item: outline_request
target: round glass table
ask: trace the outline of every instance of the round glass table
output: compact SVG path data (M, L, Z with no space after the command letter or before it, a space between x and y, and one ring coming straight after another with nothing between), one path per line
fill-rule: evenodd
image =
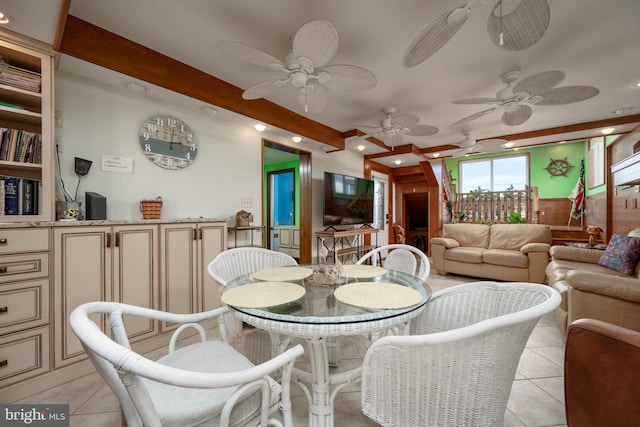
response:
M296 270L295 279L278 281L294 283L304 288L303 295L295 300L268 307L258 307L255 303L243 308L242 303L226 302L242 321L269 332L277 352L281 335L305 338L307 342L311 367L311 373L295 369L293 381L302 387L309 400L309 426L333 426L333 402L338 391L347 384L360 380L361 367L345 372L329 374L330 360L327 344L339 336L366 334L387 330L405 325L423 310L431 295L431 290L425 282L414 276L397 271L378 269L375 276L363 277L341 277L342 284L324 285L310 284L309 278L300 279L300 271L306 268L312 272L315 266L289 267ZM375 291L377 285L390 287L392 291L407 291L394 286L406 287L415 290L411 305L385 309L377 308L363 294L361 299L356 296L347 303L340 290L337 297L333 294L339 288L364 282ZM260 283L253 275L248 275L229 282L222 295L236 288ZM366 307L361 307L359 301L366 301ZM248 286L246 292L257 286ZM348 288L364 288L359 285Z

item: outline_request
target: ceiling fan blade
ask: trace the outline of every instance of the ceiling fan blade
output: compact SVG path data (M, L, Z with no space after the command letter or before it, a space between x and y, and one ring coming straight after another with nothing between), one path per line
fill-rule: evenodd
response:
M498 109L500 107L494 107L489 109L478 112L464 118L452 124L452 126L455 126L470 122L479 118L487 115Z
M531 96L549 90L556 86L564 80L565 76L565 72L554 70L542 72L527 77L518 82L513 89L513 93L524 92L528 92Z
M583 101L591 98L599 94L599 89L588 86L566 86L552 89L539 94L543 99L535 104L538 105L549 106L552 105L563 105Z
M475 145L481 145L481 150L485 152L497 152L505 150L503 144L507 143L507 140L503 139L493 138L495 139L488 139L480 141Z
M458 31L466 21L469 16L471 1L467 6L450 10L446 12L435 20L416 37L404 54L402 62L405 68L410 68L420 64L434 54L448 42ZM449 20L456 21L449 24Z
M462 157L468 154L472 151L471 147L467 148L463 148L455 152L452 156L452 158L457 158Z
M264 67L274 69L276 70L284 68L284 64L278 59L267 53L255 48L243 44L230 41L217 41L215 45L226 53L234 57L243 61Z
M405 135L416 136L428 136L436 134L439 132L439 129L436 127L428 125L416 125L408 127L409 131L405 133Z
M538 42L546 32L550 19L550 7L547 0L511 0L506 2L501 0L496 5L488 19L487 28L490 40L499 48L509 51L520 51L529 48ZM500 34L503 35L501 44Z
M314 113L322 112L326 106L327 102L327 95L325 90L319 85L312 84L308 84L297 92L297 97L300 104L305 108L305 112Z
M518 109L511 111L507 111L503 113L502 118L502 122L506 125L512 126L516 126L522 124L528 120L532 114L532 110L530 106L524 105L519 105Z
M306 23L298 30L293 40L293 52L296 57L306 57L312 60L315 68L321 66L329 62L334 56L338 46L338 33L334 26L329 22L322 20L314 20Z
M488 98L472 98L457 100L452 101L452 104L486 104L499 103L501 99L495 98L490 98L486 97Z
M278 88L282 87L287 80L281 80L275 79L258 83L250 87L243 92L242 98L246 100L253 100L266 97L276 92Z
M399 114L401 115L392 116L391 124L396 125L403 127L410 127L418 124L420 120L419 116L412 114Z
M323 68L322 72L328 72L331 77L328 81L322 83L329 88L336 90L351 92L360 92L372 89L377 85L377 78L369 71L360 67L349 65L334 65Z

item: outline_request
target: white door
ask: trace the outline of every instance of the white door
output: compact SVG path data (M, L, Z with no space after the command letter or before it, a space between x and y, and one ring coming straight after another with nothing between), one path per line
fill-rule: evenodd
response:
M372 178L374 182L374 227L379 229L381 231L377 235L377 242L375 241L376 237L373 237L374 241L371 243L380 246L388 245L389 220L388 201L388 175L377 172L372 172ZM383 254L384 257L387 254Z

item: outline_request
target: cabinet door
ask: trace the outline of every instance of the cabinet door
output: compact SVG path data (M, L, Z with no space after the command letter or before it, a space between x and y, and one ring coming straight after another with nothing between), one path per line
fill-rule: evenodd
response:
M157 237L157 225L142 225L140 226L118 226L113 228L112 242L113 252L113 300L124 303L158 310L159 304L158 286ZM124 321L129 338L133 342L143 338L155 335L159 332L157 322L149 319L124 317Z
M218 288L218 284L211 278L207 271L208 264L220 253L226 248L226 235L227 237L226 223L221 222L219 223L203 223L198 225L198 266L200 290L199 295L198 307L200 311L210 310L221 306L220 295Z
M72 331L69 324L69 316L75 307L85 302L107 300L111 298L111 256L110 227L75 227L54 227L54 252L55 280L54 291L55 315L54 332L55 340L54 363L56 368L75 362L86 357L81 344ZM97 323L104 329L104 319L96 317Z
M165 224L160 226L160 296L161 310L176 313L191 313L197 311L196 293L197 289L197 272L196 267L197 259L196 254L197 228L196 224ZM171 326L163 322L161 326L162 331L172 328Z

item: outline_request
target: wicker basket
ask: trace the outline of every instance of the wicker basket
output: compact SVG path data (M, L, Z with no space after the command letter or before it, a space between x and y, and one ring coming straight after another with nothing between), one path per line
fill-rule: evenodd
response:
M142 200L140 203L140 210L143 214L144 219L159 219L160 217L163 201L161 200Z

